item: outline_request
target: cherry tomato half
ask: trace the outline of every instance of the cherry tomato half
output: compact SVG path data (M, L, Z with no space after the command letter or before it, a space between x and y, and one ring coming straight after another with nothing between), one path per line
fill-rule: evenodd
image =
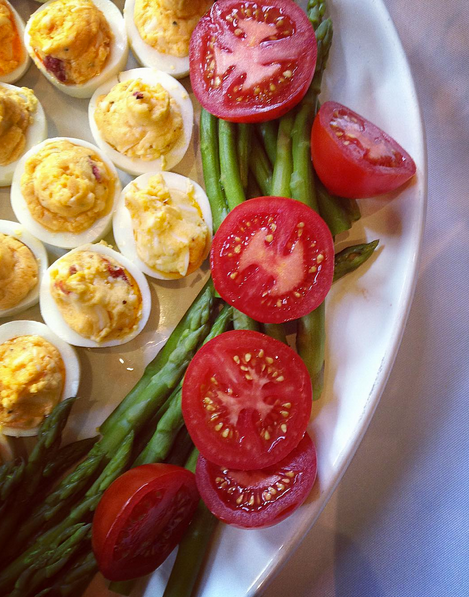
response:
M324 220L313 210L299 201L280 197L262 197L244 202L231 211L222 223L213 240L211 255L212 274L215 287L224 300L257 321L268 323L280 323L298 318L309 313L322 303L332 285L334 264L334 249L332 236Z
M92 546L101 572L108 579L114 581L127 580L148 574L154 570L164 561L181 539L194 514L199 498L193 473L183 468L165 464L150 464L133 468L115 480L105 492L97 507L93 520L92 537Z
M216 465L199 456L196 472L197 485L201 496L207 506L214 515L224 522L242 528L259 528L271 526L285 519L304 503L316 479L317 469L316 451L313 442L306 434L297 447L281 461L265 469L248 471L232 470L226 467Z
M205 458L217 464L245 470L267 467L279 461L297 446L306 430L311 410L312 392L311 383L307 369L300 357L288 346L259 332L239 330L223 333L206 344L198 351L188 367L183 383L182 396L182 409L186 425L194 443Z
M317 45L313 29L304 11L291 0L217 0L207 14L201 18L193 32L190 44L190 77L193 90L202 107L218 117L235 122L258 122L280 117L300 101L310 85L316 65Z
M319 177L328 190L337 195L348 198L359 198L370 197L393 191L412 177L416 171L415 163L410 156L396 141L375 125L347 107L335 102L326 102L320 109L313 123L311 139L311 148L314 167Z

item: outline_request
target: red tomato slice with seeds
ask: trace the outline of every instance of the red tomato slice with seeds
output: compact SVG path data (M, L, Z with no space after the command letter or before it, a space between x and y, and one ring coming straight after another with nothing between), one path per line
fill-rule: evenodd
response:
M241 528L261 528L271 526L282 521L302 505L313 487L317 473L317 462L315 446L307 433L297 447L281 461L265 469L248 471L233 470L223 466L216 465L199 456L196 472L197 487L203 500L212 513L223 522Z
M393 139L378 127L355 112L337 102L326 102L320 109L314 121L311 139L311 147L313 163L318 176L329 191L342 197L351 198L361 198L370 197L393 191L412 177L416 171L416 166L410 155Z
M105 492L97 507L93 520L92 537L92 546L101 572L108 579L114 581L128 580L151 573L164 561L181 539L192 518L199 500L194 474L183 468L166 464L150 464L136 467L125 473L115 480Z
M191 37L189 58L191 84L197 98L202 106L217 117L236 122L258 122L280 117L300 101L310 85L316 65L317 45L314 31L304 11L291 0L218 0L196 26Z
M298 318L309 313L322 303L332 285L334 264L334 249L332 236L326 223L315 211L298 201L280 197L261 197L244 202L231 211L222 223L213 240L211 254L212 275L215 287L224 300L257 321L268 323L280 323Z
M289 346L258 332L239 330L224 333L208 342L198 351L187 369L182 388L182 409L186 425L194 443L205 458L217 464L245 470L262 468L270 466L285 457L296 446L304 435L311 411L312 397L311 383L307 369L300 357Z

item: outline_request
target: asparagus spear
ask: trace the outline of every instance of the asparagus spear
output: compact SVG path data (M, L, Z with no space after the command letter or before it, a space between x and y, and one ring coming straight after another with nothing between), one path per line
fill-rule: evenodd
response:
M32 545L27 549L15 560L3 570L0 576L0 594L8 594L21 574L33 565L41 557L66 534L73 525L86 522L96 507L103 493L115 479L127 469L131 455L134 435L132 431L121 443L114 455L98 478L87 492L84 497L59 524L46 531L37 537Z
M335 236L350 229L352 224L352 220L346 206L347 199L342 199L331 194L327 190L322 184L316 176L316 189L320 215L326 222L333 236Z
M189 363L196 351L199 344L206 336L210 328L210 314L214 301L214 291L213 284L211 278L206 284L171 335L163 348L152 362L147 366L143 378L146 383L139 382L107 419L100 429L103 436L99 444L105 453L111 454L130 430L138 431L147 420L154 415L177 385Z
M230 211L245 200L245 196L239 168L237 160L236 143L236 131L235 124L220 119L218 124L221 182L225 193L227 204Z
M228 209L223 190L220 183L220 170L218 140L218 122L217 118L202 108L200 120L200 144L205 185L212 212L213 224L213 232L217 231L221 223L228 213Z
M348 273L354 271L369 259L379 244L379 240L375 240L368 243L360 244L348 247L339 252L335 256L334 282L336 281Z
M264 196L269 195L270 193L272 181L272 168L266 153L262 144L256 136L253 136L252 143L252 158L249 165L251 174L252 174L257 184L260 188Z
M246 193L248 182L249 165L251 148L252 129L247 123L238 123L237 128L237 156L238 160L240 177L243 189Z
M76 441L65 446L58 451L55 457L46 464L43 471L43 477L47 479L57 479L75 463L88 454L93 446L98 440L98 436Z
M257 124L257 131L261 138L271 164L275 164L277 155L277 147L278 125L276 121L268 121Z

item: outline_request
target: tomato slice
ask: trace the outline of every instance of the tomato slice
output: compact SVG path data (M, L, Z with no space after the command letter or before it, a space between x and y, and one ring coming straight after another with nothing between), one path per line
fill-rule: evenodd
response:
M315 446L306 433L298 446L281 461L265 469L248 471L232 470L223 466L216 465L199 456L196 472L197 487L203 500L212 513L219 519L228 524L243 528L259 528L271 526L285 519L304 503L315 481L317 474L317 460Z
M311 141L312 159L318 176L329 191L342 197L351 198L359 198L370 197L393 191L412 177L416 171L415 163L407 152L393 139L378 127L355 112L336 102L326 102L320 109L313 123Z
M105 492L97 507L93 520L92 537L93 549L101 572L108 579L114 581L129 580L152 572L164 561L181 539L196 509L199 498L193 473L183 468L165 464L150 464L133 468L115 480Z
M324 220L312 209L298 201L279 197L262 197L244 202L229 213L221 225L213 240L211 254L212 275L215 287L224 300L257 321L268 323L280 323L298 318L309 313L322 303L332 285L334 264L334 249L332 236Z
M193 90L201 105L217 117L236 122L259 122L279 117L288 111L301 100L310 85L316 65L317 45L314 31L304 11L291 0L217 0L207 14L201 18L193 32L190 44L190 77Z
M194 443L204 457L217 464L245 470L267 467L279 461L297 446L306 430L311 410L312 392L311 383L307 369L300 357L289 346L258 332L239 330L224 333L210 341L198 351L188 367L183 383L182 396L182 409L186 425Z

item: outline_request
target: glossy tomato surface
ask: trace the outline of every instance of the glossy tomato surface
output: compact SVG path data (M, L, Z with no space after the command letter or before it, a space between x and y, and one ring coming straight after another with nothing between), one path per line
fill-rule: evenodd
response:
M298 445L305 432L311 411L312 397L311 383L307 369L300 357L288 346L259 332L238 330L224 333L205 344L196 354L189 366L184 379L182 393L182 409L186 425L194 443L204 457L217 464L245 470L267 467L279 461Z
M236 122L258 122L276 118L284 114L300 101L310 85L316 65L317 47L314 31L304 11L291 0L217 0L207 14L201 18L192 35L190 45L190 75L193 91L202 106L217 117Z
M393 191L412 177L416 171L415 163L407 152L393 139L378 127L352 110L336 102L326 102L320 109L314 121L311 138L311 148L314 167L319 177L328 190L337 195L348 198L361 198L370 197Z
M297 447L281 461L265 469L248 471L233 470L223 466L216 465L199 456L196 472L197 485L201 496L207 506L216 517L228 524L243 528L258 528L271 526L280 522L290 515L305 501L313 486L317 475L317 463L315 446L307 433Z
M309 313L322 303L332 285L334 264L334 249L332 236L326 223L316 212L301 202L280 197L261 197L244 202L229 213L221 225L213 240L211 254L211 264L213 280L217 290L224 300L257 321L268 323L280 323L298 318Z
M191 520L199 498L193 473L183 468L165 464L150 464L133 468L115 480L105 492L95 512L92 531L92 546L101 572L109 580L116 581L132 579L150 573L160 565L177 545Z

